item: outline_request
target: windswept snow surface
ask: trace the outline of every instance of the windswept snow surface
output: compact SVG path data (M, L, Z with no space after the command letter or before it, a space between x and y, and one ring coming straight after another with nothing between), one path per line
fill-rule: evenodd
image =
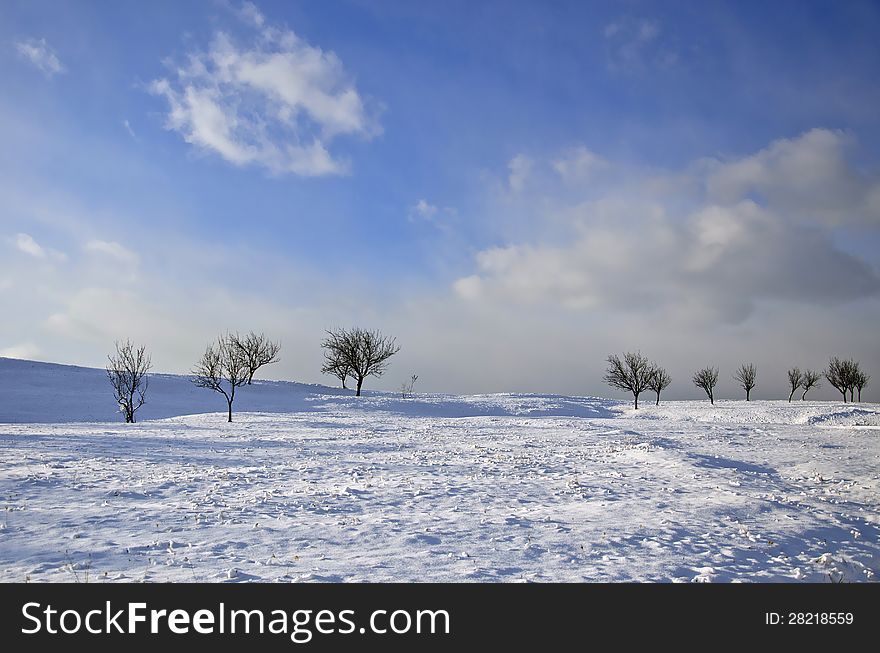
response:
M880 406L823 402L671 402L634 411L624 401L544 395L420 396L407 400L380 394L357 398L318 386L264 382L241 391L253 405L268 404L261 412L240 413L227 425L221 399L203 391L218 413L186 414L130 425L113 422L34 423L27 402L52 400L20 392L12 409L4 392L12 381L0 380L0 415L18 415L17 423L0 424L0 579L7 581L636 581L715 582L876 581L880 573ZM106 391L84 398L85 404L99 406ZM166 383L184 385L186 379L168 376ZM70 368L53 366L61 381Z

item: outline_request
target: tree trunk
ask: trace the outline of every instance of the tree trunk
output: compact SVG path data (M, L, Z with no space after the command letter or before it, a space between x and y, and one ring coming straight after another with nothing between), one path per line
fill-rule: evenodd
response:
M715 406L714 405L714 398L712 394L709 395L711 405Z
M638 395L634 394L634 406L637 411L638 408Z
M861 388L859 388L858 391L858 401L860 404L861 400Z
M795 391L795 389L792 389L792 390L789 397L788 402L790 403L792 402L792 398Z
M347 389L346 383L346 379L347 378L343 377L342 382L342 387L343 389Z
M656 399L655 406L659 406L660 393L659 390L656 394Z
M363 381L363 379L359 377L357 381L356 396L361 396L361 389Z
M841 391L842 393L844 403L848 402L847 401L846 396L846 391L845 389Z
M747 401L750 401L750 389L748 389L746 390L747 396Z
M805 401L805 398L808 391L808 389L806 390L804 390L804 392L802 396L802 401Z
M853 402L854 392L854 390L852 389L850 389L850 402Z
M230 399L228 402L228 421L230 424L233 420L232 419L232 402Z

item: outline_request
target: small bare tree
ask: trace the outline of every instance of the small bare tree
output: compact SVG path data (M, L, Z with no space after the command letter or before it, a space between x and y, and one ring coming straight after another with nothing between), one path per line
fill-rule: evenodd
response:
M837 357L832 357L824 373L825 377L831 386L838 390L842 395L845 404L847 400L846 393L849 388L851 371L850 370L849 361L842 360Z
M254 374L262 366L279 362L280 343L269 340L263 333L250 332L243 337L236 333L229 336L231 342L237 347L241 349L247 361L248 369L247 385L251 385Z
M149 382L147 374L151 368L151 357L147 354L144 346L136 347L128 340L115 343L115 353L108 356L107 374L113 389L114 396L127 423L135 423L135 412L144 404Z
M788 378L791 391L788 400L790 404L794 394L803 384L804 377L803 374L797 366L788 370Z
M733 377L746 392L746 400L750 401L750 393L756 384L756 369L755 365L750 363L751 364L742 364Z
M364 380L369 376L379 377L387 370L388 359L400 350L394 338L382 335L379 331L371 331L357 327L349 329L328 330L322 346L325 350L325 363L321 370L327 373L332 373L338 377L342 373L356 380L356 395L360 396Z
M857 398L858 402L861 402L861 392L864 387L866 387L871 377L864 372L860 369L858 369L855 374L854 384L856 389L858 393Z
M232 408L237 388L246 384L250 374L250 368L248 360L244 352L235 342L232 336L228 335L218 337L216 343L208 345L205 352L192 371L192 382L198 387L210 389L223 395L227 401L228 411L228 422L232 422Z
M341 348L333 347L325 347L325 361L321 369L322 373L332 375L340 380L343 389L347 389L346 380L353 374L349 363Z
M843 366L842 377L845 384L846 390L849 394L849 401L854 402L855 387L855 383L859 370L858 365L854 360L850 359L843 362Z
M638 396L649 387L649 382L653 369L647 358L639 353L626 352L622 360L616 355L610 355L607 359L608 366L604 378L605 383L611 387L630 392L634 398L634 408L638 409Z
M811 388L816 387L820 387L821 385L820 381L822 377L821 373L809 369L804 371L802 381L803 392L802 396L802 400L805 400L806 395Z
M414 392L414 388L415 384L418 379L417 375L413 374L408 381L403 382L400 389L401 397L405 399L413 396Z
M648 381L648 388L656 393L656 398L655 405L659 405L660 397L662 391L671 384L671 377L665 369L654 364L652 364L651 370Z
M717 384L719 372L717 368L707 367L696 372L693 378L693 383L699 388L703 389L706 393L712 405L714 405L714 388Z

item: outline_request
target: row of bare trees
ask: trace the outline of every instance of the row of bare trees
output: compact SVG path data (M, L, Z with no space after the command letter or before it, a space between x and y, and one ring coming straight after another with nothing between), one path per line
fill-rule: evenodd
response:
M637 410L639 396L648 389L656 393L656 405L659 405L660 396L662 391L671 384L671 377L665 369L650 361L640 353L626 352L622 359L616 355L611 355L607 358L608 366L603 380L611 387L630 392L634 398L634 405Z
M260 368L279 360L280 343L269 340L265 335L251 332L243 336L236 333L228 333L219 337L216 343L210 344L192 371L192 381L198 387L210 389L222 394L227 401L228 421L232 422L232 406L237 388L252 383L254 375ZM148 373L152 366L151 359L144 346L136 346L129 340L115 342L115 353L109 355L106 370L116 400L127 423L135 423L135 412L146 402L146 395L149 385Z
M604 376L605 383L614 388L630 392L634 398L634 408L638 409L639 395L649 389L656 393L656 405L659 405L661 391L670 385L671 378L665 369L652 362L640 353L626 352L622 359L616 355L610 355L607 359L608 366ZM798 389L803 389L802 401L812 387L819 387L822 376L841 393L845 403L849 392L849 401L861 400L861 393L871 377L862 370L859 363L851 359L843 360L833 356L824 374L808 369L802 372L797 366L787 371L790 388L789 403ZM696 371L692 379L693 384L705 392L712 405L719 376L719 368L710 366ZM750 394L757 384L757 367L752 363L744 363L733 373L733 378L746 393L746 401L750 401Z
M810 389L821 386L820 381L822 377L821 373L808 369L802 372L797 366L788 370L788 378L791 392L787 401L791 402L795 392L799 389L803 389L802 400L805 400L806 396Z
M377 331L355 327L350 329L342 328L328 330L321 345L324 350L324 363L321 371L340 379L343 388L347 387L346 382L349 377L356 382L356 396L360 396L363 384L367 377L380 377L386 371L390 358L400 350L395 338L384 335Z
M862 370L859 363L851 359L843 360L837 357L832 357L824 374L830 385L842 393L843 402L847 402L847 391L849 395L849 402L854 401L854 395L857 391L857 401L861 402L861 392L868 383L871 377Z
M232 422L232 411L237 389L252 383L255 373L262 367L279 361L280 344L267 338L264 334L251 332L243 336L236 333L226 333L209 345L192 370L192 382L198 387L208 389L221 394L226 401L228 422ZM379 377L385 372L390 358L400 350L396 340L377 331L355 327L327 330L327 336L321 344L325 351L325 361L321 372L337 376L345 389L347 379L352 378L356 384L356 395L360 396L364 381L369 377ZM143 346L136 346L127 340L116 344L116 352L108 357L107 373L116 399L127 423L135 422L135 412L145 403L149 380L147 375L151 367L150 357ZM411 394L417 378L414 374L404 394Z

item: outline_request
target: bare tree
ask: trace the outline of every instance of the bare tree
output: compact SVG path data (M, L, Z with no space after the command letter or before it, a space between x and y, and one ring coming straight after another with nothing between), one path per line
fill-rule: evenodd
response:
M821 373L809 369L804 371L802 381L802 386L804 390L802 396L802 400L805 400L806 395L811 388L816 387L820 387L821 385L820 381L822 377Z
M280 343L268 339L263 333L257 334L251 331L243 337L236 333L229 336L230 341L237 347L241 349L247 361L248 369L247 385L251 385L254 374L262 366L279 362Z
M861 379L864 374L860 367L860 363L852 359L843 362L843 369L842 376L849 394L850 402L854 402L856 390ZM867 379L865 379L865 384L867 383Z
M855 387L855 380L858 373L858 368L856 363L851 359L850 359L843 362L842 371L842 380L844 381L846 390L849 394L850 403L854 401Z
M355 327L350 329L342 329L328 330L322 346L325 350L325 363L321 370L327 373L333 373L338 379L341 373L356 380L356 395L360 396L364 380L370 376L379 377L386 371L389 358L400 350L394 338L382 335L379 331L372 331Z
M861 402L861 392L863 388L867 385L871 377L864 372L860 369L858 369L855 374L854 385L857 390L858 394L858 401Z
M732 377L739 383L746 393L746 400L750 401L750 393L756 384L756 369L755 365L750 363L751 364L743 364Z
M409 380L403 382L400 389L401 397L405 399L413 396L414 392L414 388L415 384L418 379L418 375L412 374Z
M151 367L151 357L147 354L144 346L136 347L128 340L115 343L115 353L108 356L107 374L113 389L114 396L127 423L135 423L135 412L144 404L149 382L147 374Z
M330 374L340 380L343 389L347 389L346 382L347 378L352 375L351 367L341 347L329 347L322 343L322 347L325 347L325 361L321 369L322 373L326 374Z
M232 422L232 407L237 388L246 384L250 374L250 367L247 357L244 352L235 342L232 336L228 335L218 337L216 343L208 345L205 352L192 371L192 382L198 387L210 389L223 395L227 401L228 411L228 422Z
M707 367L696 372L693 378L693 383L698 387L705 391L712 405L714 405L714 388L717 384L719 372L717 368Z
M849 388L851 370L850 370L849 361L842 360L837 357L832 357L824 373L825 378L827 379L831 386L838 390L842 395L845 404L847 400L846 393Z
M654 364L652 364L648 382L648 388L656 393L656 400L655 405L659 405L660 395L662 391L671 384L671 377L665 369Z
M611 387L630 392L634 398L634 408L638 409L638 396L649 387L649 382L653 368L646 357L638 353L626 352L622 361L617 355L611 355L607 358L608 366L604 378L605 383Z
M804 378L803 374L797 366L788 370L788 378L791 391L788 400L790 404L794 394L803 384Z

